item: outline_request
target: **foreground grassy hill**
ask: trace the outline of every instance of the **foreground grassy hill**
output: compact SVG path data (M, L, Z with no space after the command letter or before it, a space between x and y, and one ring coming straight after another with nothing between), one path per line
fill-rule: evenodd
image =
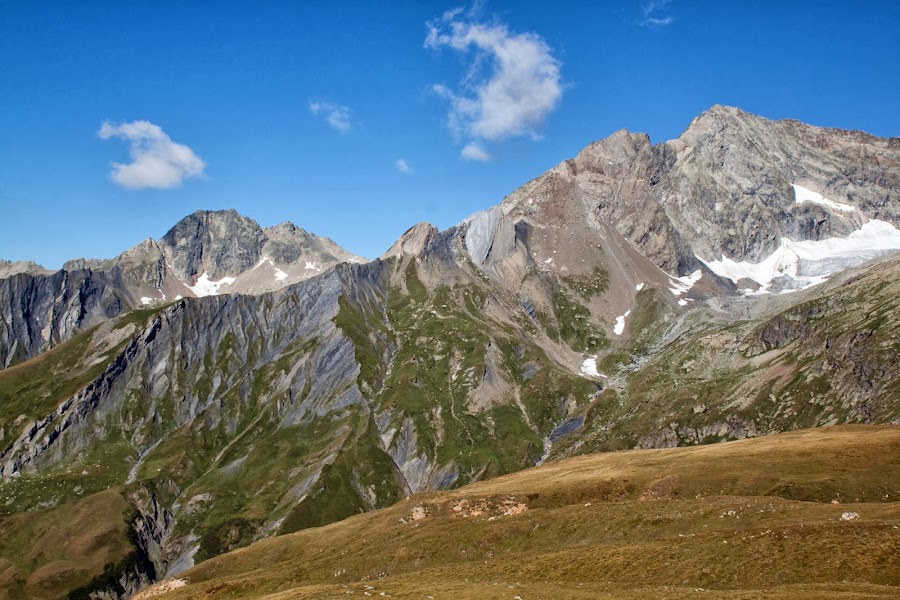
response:
M407 598L683 598L690 597L769 598L883 598L900 596L900 426L840 426L705 446L579 456L454 490L412 496L387 509L359 515L334 524L267 540L207 561L181 575L182 580L144 591L138 598L192 599L203 598L329 598L355 596Z

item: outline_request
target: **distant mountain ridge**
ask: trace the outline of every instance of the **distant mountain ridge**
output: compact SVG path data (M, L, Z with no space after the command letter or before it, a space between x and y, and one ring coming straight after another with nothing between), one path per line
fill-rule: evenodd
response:
M366 262L364 258L351 254L329 239L316 236L288 222L265 229L233 210L197 211L181 220L158 241L149 238L112 259L76 259L67 261L59 271L47 270L33 263L3 261L0 265L0 306L6 306L11 318L0 324L0 367L6 367L32 357L86 328L135 308L168 302L184 297L199 297L221 293L259 294L282 288L322 272L341 262Z

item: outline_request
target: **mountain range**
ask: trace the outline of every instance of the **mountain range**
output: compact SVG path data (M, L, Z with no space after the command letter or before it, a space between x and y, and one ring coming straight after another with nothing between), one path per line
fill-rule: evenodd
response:
M394 504L413 494L455 488L567 457L601 451L699 445L835 424L900 424L900 334L897 317L900 297L900 139L761 118L730 107L716 106L696 118L678 139L653 145L646 135L618 131L516 190L499 203L442 232L425 222L412 227L380 258L369 262L289 223L266 229L233 211L195 212L157 241L150 239L110 260L77 259L53 273L31 263L0 264L0 528L0 585L9 597L127 597L150 582L183 572L202 561L271 536L315 527ZM84 539L62 548L53 543L60 522L92 521ZM48 541L39 553L21 554L27 537Z
M51 271L33 263L3 261L0 265L0 299L11 312L0 328L0 364L6 367L35 356L72 336L79 331L139 307L157 305L187 297L200 297L222 293L262 294L303 280L342 262L365 262L362 258L349 253L327 238L318 237L288 222L264 230L254 221L231 210L214 212L198 211L182 219L159 242L150 238L112 259L78 259L67 261L59 271Z

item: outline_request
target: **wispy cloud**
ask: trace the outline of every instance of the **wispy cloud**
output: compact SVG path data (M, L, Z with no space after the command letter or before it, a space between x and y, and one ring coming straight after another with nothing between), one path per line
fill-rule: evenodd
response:
M190 147L172 141L160 127L148 121L139 120L116 125L109 122L103 122L98 134L101 139L121 138L130 141L129 153L132 159L130 164L111 163L112 169L110 176L113 181L123 187L131 189L144 189L148 188L163 189L177 187L184 179L202 176L205 166L204 161L198 157Z
M471 161L484 162L490 161L490 156L488 153L480 144L472 142L463 147L460 154L461 158Z
M409 174L413 174L413 168L408 164L406 160L402 159L395 160L395 167L400 173Z
M353 121L351 117L351 112L348 107L321 101L309 101L309 109L312 114L324 117L327 123L334 129L342 133L348 133L353 126Z
M639 24L644 27L655 28L666 26L674 22L675 18L669 13L670 6L672 2L671 0L649 0L642 2L641 7L643 15L643 19Z
M477 21L474 12L455 9L426 24L427 34L423 47L434 50L448 48L465 55L467 60L467 73L456 89L444 84L435 84L432 90L449 101L448 124L454 136L496 141L518 136L537 138L548 114L558 106L563 94L559 62L546 42L536 33L514 33L505 24L497 22L490 24ZM479 146L482 155L486 155L484 149Z

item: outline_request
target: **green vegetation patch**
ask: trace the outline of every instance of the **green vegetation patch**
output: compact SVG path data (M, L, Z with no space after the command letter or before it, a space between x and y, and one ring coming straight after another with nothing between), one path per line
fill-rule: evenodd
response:
M560 277L561 281L582 297L584 300L588 300L603 293L608 290L609 284L609 275L606 270L598 266L595 266L591 275L571 275Z
M322 526L374 508L390 506L404 497L406 492L402 487L392 459L381 447L374 429L374 423L357 423L357 429L364 432L349 442L340 452L334 462L324 468L319 479L302 502L289 513L279 530L280 535L306 528Z

